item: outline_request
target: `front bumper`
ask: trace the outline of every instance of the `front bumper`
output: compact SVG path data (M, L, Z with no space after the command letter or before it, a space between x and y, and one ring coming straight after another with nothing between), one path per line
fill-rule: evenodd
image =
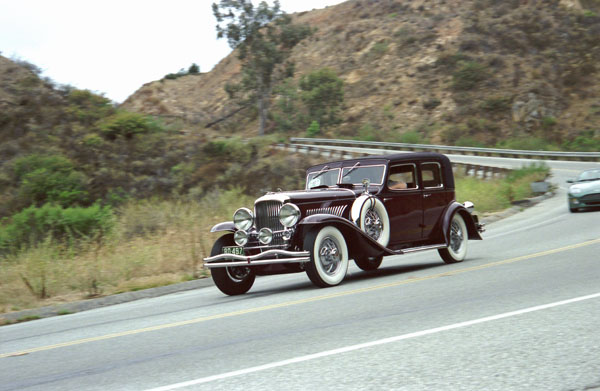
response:
M220 254L210 257L204 259L204 267L209 268L247 266L293 263L305 263L310 261L310 253L307 251L289 251L276 249L272 249L255 255L246 255Z

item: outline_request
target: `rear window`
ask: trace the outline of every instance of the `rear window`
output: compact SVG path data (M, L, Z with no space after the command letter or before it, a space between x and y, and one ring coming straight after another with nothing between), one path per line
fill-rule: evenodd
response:
M423 181L423 188L438 188L443 187L442 177L441 172L441 167L439 163L435 162L429 163L423 163L421 166L421 173Z

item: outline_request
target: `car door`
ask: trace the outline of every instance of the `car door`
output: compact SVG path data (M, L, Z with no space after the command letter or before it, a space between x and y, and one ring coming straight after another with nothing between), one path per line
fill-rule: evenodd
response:
M424 162L419 164L422 189L423 225L422 235L423 239L428 239L432 234L434 228L442 216L442 214L448 204L446 198L446 191L443 180L441 164L437 162Z
M422 196L417 174L417 165L413 163L406 163L390 166L387 181L383 189L381 196L389 217L390 223L390 247L404 243L417 241L421 239L422 231L422 221L423 217L422 208Z

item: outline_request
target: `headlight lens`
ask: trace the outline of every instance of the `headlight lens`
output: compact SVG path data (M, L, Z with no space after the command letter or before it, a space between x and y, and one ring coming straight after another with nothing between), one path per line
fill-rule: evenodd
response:
M242 230L239 230L234 233L234 239L235 243L239 246L243 246L247 244L248 240L248 235L246 231Z
M247 231L252 227L253 223L253 218L254 218L253 214L249 209L245 208L240 208L234 213L233 217L233 221L235 226L238 230L242 230Z
M259 231L258 236L259 242L266 245L272 242L273 238L273 231L268 228L263 228Z
M279 219L282 225L287 228L293 227L299 220L300 216L300 210L296 205L288 203L288 204L283 205L280 211L279 215Z

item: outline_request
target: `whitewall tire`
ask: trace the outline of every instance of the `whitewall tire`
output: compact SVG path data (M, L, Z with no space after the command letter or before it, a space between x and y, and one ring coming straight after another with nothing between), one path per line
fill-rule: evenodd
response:
M305 239L304 248L311 252L311 260L307 263L306 268L307 275L314 284L320 287L328 287L340 284L344 279L347 272L349 262L347 245L344 237L338 229L332 226L326 226L317 231L310 232Z
M463 261L466 257L468 244L468 233L466 225L463 218L459 213L455 213L450 223L448 231L449 238L448 247L443 249L437 250L445 263L455 263Z

